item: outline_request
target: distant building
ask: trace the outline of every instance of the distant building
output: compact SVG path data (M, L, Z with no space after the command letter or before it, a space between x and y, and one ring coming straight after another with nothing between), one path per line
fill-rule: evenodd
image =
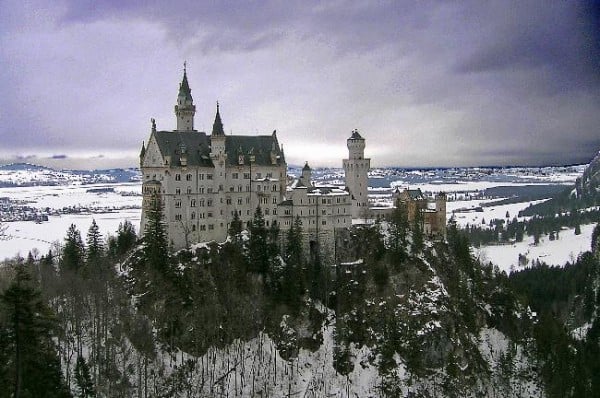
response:
M414 189L412 190L407 188L403 190L396 188L393 194L394 204L400 203L406 206L409 222L413 222L418 212L422 214L423 228L423 232L428 235L437 235L446 236L446 195L443 193L438 193L433 201L425 197L420 189Z

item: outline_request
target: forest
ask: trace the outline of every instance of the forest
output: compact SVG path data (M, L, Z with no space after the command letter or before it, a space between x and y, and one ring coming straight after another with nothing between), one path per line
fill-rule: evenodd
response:
M400 206L388 220L351 229L337 247L341 255L332 262L320 250L306 251L299 220L286 232L276 226L266 227L260 206L248 231L243 231L238 219L232 222L227 242L202 244L174 253L169 248L162 217L160 200L156 198L145 230L139 240L131 223L123 222L115 236L102 237L94 221L84 237L71 225L61 246L46 254L15 258L0 268L0 385L0 397L35 397L304 396L411 396L537 396L543 391L550 397L599 395L597 353L598 341L598 227L594 234L593 250L563 269L543 267L506 276L491 264L480 264L471 254L468 236L451 225L446 239L423 237L418 218L409 224L405 210ZM570 331L582 327L585 333L577 338Z

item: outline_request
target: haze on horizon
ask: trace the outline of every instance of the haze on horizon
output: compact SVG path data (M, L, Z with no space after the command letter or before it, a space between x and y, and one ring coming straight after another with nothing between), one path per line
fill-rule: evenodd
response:
M269 134L276 128L289 164L302 164L306 159L314 166L339 166L346 155L345 140L356 127L367 140L367 152L374 166L435 167L440 166L586 164L600 149L600 6L594 1L549 2L545 1L439 2L386 1L280 2L138 2L61 0L54 2L6 0L0 3L0 159L8 161L21 159L43 164L55 155L67 155L62 163L81 168L94 162L115 167L135 166L141 142L149 137L151 116L161 131L175 128L174 105L185 60L196 109L195 128L210 132L218 99L227 134Z

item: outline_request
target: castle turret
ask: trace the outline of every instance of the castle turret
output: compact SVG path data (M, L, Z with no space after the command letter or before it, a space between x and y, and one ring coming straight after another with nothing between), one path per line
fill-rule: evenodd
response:
M211 139L211 157L215 158L219 156L225 156L225 136L219 108L219 104L217 101L215 120L213 124Z
M311 181L311 173L312 175L311 169L307 162L306 162L304 167L303 167L301 176L299 180L303 186L310 187L312 186Z
M193 100L186 73L186 65L184 62L184 72L182 82L180 83L179 92L176 105L175 106L175 112L177 119L177 131L194 131L194 117L196 109Z
M353 130L351 135L347 140L347 145L349 153L348 159L343 159L343 165L345 173L345 184L351 195L353 204L352 211L352 218L358 218L365 217L368 210L368 172L370 168L370 159L364 158L365 140L359 133L358 130Z

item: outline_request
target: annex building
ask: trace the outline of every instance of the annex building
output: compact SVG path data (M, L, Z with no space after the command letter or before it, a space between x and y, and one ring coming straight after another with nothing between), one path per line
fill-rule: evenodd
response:
M174 110L176 121L176 130L158 130L155 121L151 119L151 132L147 143L143 145L140 153L143 199L140 232L144 231L148 211L155 195L160 195L164 219L171 247L176 250L198 242L225 240L231 222L237 214L245 229L252 222L255 210L260 205L267 227L277 223L283 232L289 228L297 216L301 219L305 241L311 245L315 243L327 246L334 243L337 230L350 228L353 220L369 218L368 183L370 159L364 157L365 140L355 129L347 140L348 158L343 160L345 175L345 187L320 185L316 186L311 182L311 168L306 164L299 179L288 185L286 156L275 132L263 135L234 135L225 133L218 103L211 133L194 130L194 118L196 110L185 67ZM430 231L445 223L445 206L444 202L444 220L436 216ZM420 204L418 209L427 210Z

